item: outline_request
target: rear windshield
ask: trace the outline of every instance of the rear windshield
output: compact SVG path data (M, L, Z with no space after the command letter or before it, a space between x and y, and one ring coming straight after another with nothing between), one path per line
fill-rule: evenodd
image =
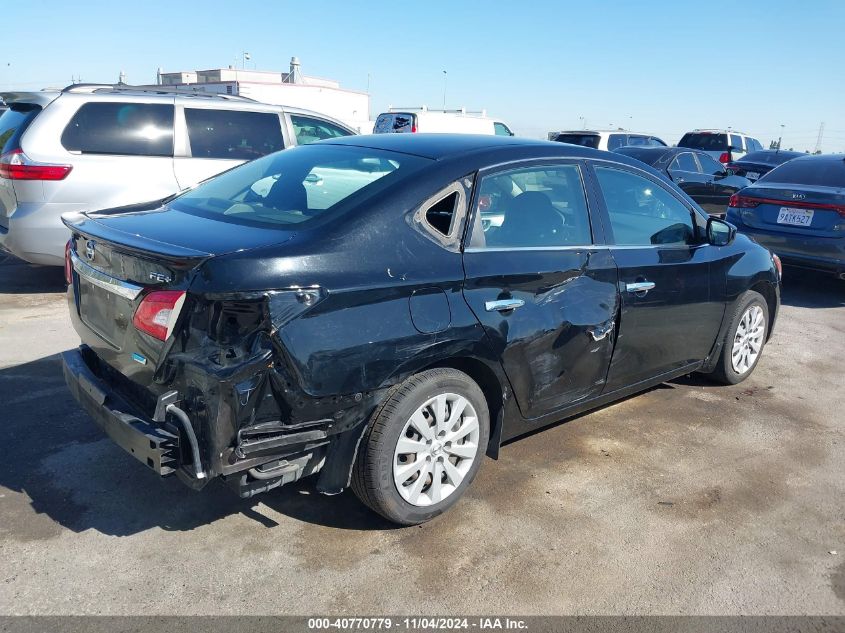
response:
M837 159L797 159L783 164L769 172L756 182L762 182L818 186L845 187L845 157Z
M698 149L706 151L725 151L729 150L727 134L695 133L687 133L682 138L677 146Z
M649 165L653 165L659 161L665 154L665 151L649 149L637 147L627 146L628 147L617 148L616 152L636 159Z
M761 164L778 165L797 157L805 155L800 153L788 152L761 151L748 154L742 158L739 162L746 163L754 163Z
M351 208L396 182L404 179L431 161L424 158L367 148L313 144L284 151L261 158L224 173L173 199L168 206L175 210L233 223L272 226L301 224L323 216Z
M40 106L32 104L13 104L10 108L0 114L0 154L16 149L19 145L21 136L28 126L41 110Z
M383 113L378 116L374 129L374 133L410 133L415 131L415 115L411 113Z
M553 140L557 142L567 143L597 149L600 141L600 136L591 134L559 134Z

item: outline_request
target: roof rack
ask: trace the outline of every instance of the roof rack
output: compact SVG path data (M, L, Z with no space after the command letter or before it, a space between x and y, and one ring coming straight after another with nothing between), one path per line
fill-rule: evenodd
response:
M98 93L133 93L190 96L197 98L220 99L238 101L255 102L255 100L244 96L207 92L198 89L158 86L136 86L124 84L78 83L69 85L62 89L61 93L85 93L89 94Z

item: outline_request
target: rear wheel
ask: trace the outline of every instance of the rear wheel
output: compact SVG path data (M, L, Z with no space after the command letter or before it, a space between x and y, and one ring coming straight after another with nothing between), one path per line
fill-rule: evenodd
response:
M376 512L394 522L405 525L422 523L440 514L456 503L476 475L486 450L489 433L489 413L484 395L476 383L464 373L450 369L433 369L413 376L392 390L371 420L362 442L353 472L352 487L359 499Z
M726 384L736 384L746 379L753 371L759 361L766 341L769 319L768 306L763 296L754 291L748 291L738 303L726 335L720 358L712 374L713 379Z

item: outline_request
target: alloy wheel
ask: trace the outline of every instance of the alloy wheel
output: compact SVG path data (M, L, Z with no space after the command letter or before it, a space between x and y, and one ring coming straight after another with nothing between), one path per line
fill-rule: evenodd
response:
M743 313L736 331L731 352L731 362L733 370L740 375L746 373L755 363L762 349L765 331L765 322L763 309L758 305L752 305Z

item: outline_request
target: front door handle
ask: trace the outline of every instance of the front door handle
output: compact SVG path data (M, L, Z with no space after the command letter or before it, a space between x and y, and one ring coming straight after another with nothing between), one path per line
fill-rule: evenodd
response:
M655 289L655 282L642 281L641 282L627 283L626 286L626 291L630 293L638 294L643 296L650 290Z
M502 312L510 311L522 306L526 303L520 299L504 299L485 302L485 310L489 312L497 311Z

